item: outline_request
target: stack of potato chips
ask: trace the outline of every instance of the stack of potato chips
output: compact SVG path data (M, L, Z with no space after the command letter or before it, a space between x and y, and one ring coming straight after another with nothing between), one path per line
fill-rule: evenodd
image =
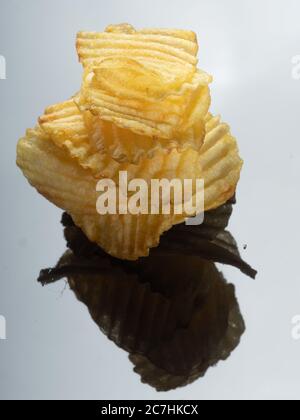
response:
M67 212L90 240L96 243L112 256L123 259L134 260L149 254L149 250L158 245L162 234L176 224L182 223L187 217L186 213L178 214L99 214L96 207L97 195L96 187L99 180L109 178L118 185L118 173L126 170L130 179L138 178L150 183L152 179L203 179L205 184L205 210L217 208L233 196L239 179L242 162L239 156L236 140L232 136L228 126L209 113L210 101L209 84L212 78L197 67L198 43L195 35L192 31L156 29L135 30L130 24L110 26L103 33L91 32L80 32L77 37L77 49L79 58L83 66L83 81L80 91L69 100L49 107L40 118L37 126L27 131L26 136L18 142L17 162L30 183L50 201Z

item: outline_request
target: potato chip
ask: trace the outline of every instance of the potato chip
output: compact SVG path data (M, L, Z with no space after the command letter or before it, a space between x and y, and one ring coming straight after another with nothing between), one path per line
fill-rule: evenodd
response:
M105 153L101 144L99 145L98 136L99 120L87 112L82 115L72 99L61 104L54 105L48 108L43 116L39 119L41 127L51 138L57 146L66 148L69 152L71 157L76 158L82 167L91 169L95 177L111 178L118 185L118 176L120 171L127 171L129 180L136 178L143 178L149 183L152 178L161 175L168 179L172 179L177 176L189 178L193 178L197 161L197 154L193 153L192 150L187 149L184 154L180 154L173 150L169 154L158 148L155 158L148 159L146 158L141 159L137 165L126 163L119 163L114 160L109 153ZM109 143L110 135L116 132L116 128L106 127L102 133L107 143ZM126 136L132 141L132 137L129 130L126 130ZM181 169L179 173L178 169L179 165ZM119 129L116 133L120 133Z
M149 249L158 245L161 234L186 218L187 214L176 214L175 202L170 203L171 214L115 214L99 215L96 206L99 194L95 191L98 181L107 178L115 183L117 192L121 189L119 185L119 173L125 171L128 175L128 182L135 179L146 181L146 190L153 180L189 180L203 179L205 183L205 210L216 208L228 200L234 193L239 177L242 164L235 139L231 136L229 127L208 113L210 102L209 84L212 78L196 68L198 47L195 34L190 31L155 29L136 31L131 25L123 24L108 27L104 33L79 32L77 39L78 55L85 69L81 91L68 101L47 108L37 127L28 131L25 137L19 141L17 162L32 185L52 202L68 212L90 240L96 243L113 256L131 260L148 255ZM193 199L196 193L194 181ZM149 205L149 194L145 202Z
M111 25L106 28L105 32L79 32L77 36L77 41L76 45L79 59L85 67L92 65L96 62L105 58L117 56L129 57L138 61L151 63L155 68L155 63L167 64L172 63L185 67L193 67L197 65L197 56L198 48L197 39L195 33L191 31L160 29L145 29L137 31L134 27L128 24L123 24L119 25Z
M74 97L69 100L50 106L45 111L44 115L39 118L39 123L44 132L50 136L52 141L58 146L67 149L71 157L77 159L83 168L92 168L95 175L101 174L101 168L111 163L111 158L109 158L102 153L94 146L94 142L91 139L91 134L87 129L84 116L79 110L74 101Z
M83 79L83 83L77 103L82 111L88 110L101 119L113 123L119 127L130 130L135 133L140 135L162 139L170 140L179 144L185 141L186 132L193 127L196 122L204 119L210 104L210 97L208 85L212 79L205 73L195 69L191 72L172 77L172 68L164 75L159 68L156 72L134 60L116 57L104 60L95 67L86 68ZM195 149L200 141L196 139ZM165 90L161 89L165 84Z
M29 130L26 136L18 143L18 155L17 162L30 183L43 195L57 206L66 210L72 217L76 225L80 227L91 241L95 242L110 254L119 258L130 259L136 259L141 256L146 256L152 246L158 246L159 238L163 231L168 230L176 221L175 216L157 215L150 216L146 215L137 216L131 215L108 215L100 216L96 210L96 202L97 198L96 187L97 182L88 170L84 170L76 162L65 154L64 150L59 148L39 130Z
M45 111L44 115L40 117L39 122L44 131L50 135L52 139L58 146L67 148L73 157L78 159L82 166L91 168L96 176L103 174L103 169L107 165L118 166L108 156L121 163L126 162L137 164L142 159L154 157L157 153L163 149L170 151L179 146L174 140L167 143L158 139L154 139L149 137L136 134L129 130L120 128L113 124L102 120L94 116L88 111L81 113L74 101L76 97L67 101L48 107ZM200 120L187 132L179 150L183 150L197 144L197 150L202 146L205 130L204 123Z
M129 181L135 178L145 179L149 185L152 179L189 179L202 178L205 172L206 190L206 201L207 209L217 207L218 203L214 202L219 186L221 191L225 191L226 197L230 198L234 191L240 172L241 164L235 139L231 137L228 125L220 123L220 118L207 115L205 120L206 126L206 137L199 154L190 148L179 152L175 150L168 153L161 150L151 159L142 158L137 165L117 162L108 155L103 153L103 149L98 144L93 135L94 131L90 128L90 136L87 128L95 118L87 113L82 115L72 100L49 107L40 119L41 126L58 146L67 148L71 157L76 158L83 168L90 168L95 178L110 178L118 185L120 171L127 171ZM104 132L105 138L109 139L109 130ZM226 193L226 186L229 181L229 191ZM224 202L220 196L220 204Z
M205 132L204 121L200 118L195 121L194 125L185 131L184 134L176 133L173 138L169 140L160 138L155 136L150 136L139 134L129 129L120 127L116 124L93 115L90 112L89 130L93 139L97 144L97 149L111 156L119 162L127 162L137 164L142 158L152 158L162 149L169 151L176 149L179 151L189 148L199 150L203 143ZM210 101L209 93L207 89L203 97L203 111L208 109Z
M202 147L200 153L198 171L196 177L205 179L205 211L216 208L223 204L234 195L235 190L240 177L240 173L244 162L240 158L236 139L232 136L228 125L220 122L220 117L214 117L209 113L206 118L206 136Z
M204 72L196 69L198 46L195 34L190 31L155 29L136 31L130 24L109 26L104 33L88 32L80 32L77 37L77 52L85 70L83 85L77 103L83 111L89 110L101 120L98 128L99 140L104 150L112 154L116 160L137 163L141 157L152 157L157 149L162 147L168 150L175 148L181 150L188 147L197 150L201 147L204 138L203 119L207 113L210 103L210 97L208 85L212 78ZM113 141L108 144L102 136L102 130L114 130ZM133 133L130 142L126 129Z
M182 214L178 215L133 215L129 214L99 215L96 209L97 194L96 189L97 180L91 170L82 168L78 161L65 152L64 148L56 146L49 136L39 127L33 130L28 130L26 137L20 140L18 147L18 157L17 162L30 182L42 194L57 206L67 211L72 217L76 225L80 227L91 241L95 242L107 252L115 257L132 260L149 255L149 249L158 245L161 234L169 229L175 224L183 222L186 216ZM228 125L218 123L218 119L207 116L207 126L213 127L208 133L200 154L192 150L188 150L180 154L176 151L161 157L160 162L155 159L145 161L142 166L132 164L130 168L136 168L136 177L160 178L177 173L179 177L203 178L205 182L205 210L217 207L225 202L233 195L240 174L241 164L235 139L230 135Z

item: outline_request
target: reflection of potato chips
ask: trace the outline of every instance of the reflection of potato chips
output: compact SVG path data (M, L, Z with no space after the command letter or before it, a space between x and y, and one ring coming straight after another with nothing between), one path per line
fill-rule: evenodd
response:
M49 135L45 135L41 129L28 130L27 136L20 141L18 148L18 163L29 180L42 194L55 204L64 209L70 214L77 225L81 227L90 240L96 242L110 254L119 258L132 259L148 255L149 249L158 245L161 234L172 227L172 225L184 221L186 215L105 215L100 216L96 210L96 202L97 198L96 189L97 180L89 169L83 169L77 160L66 154L64 148L58 147L51 141ZM227 201L233 194L239 178L241 164L235 140L231 136L227 125L219 123L218 119L208 116L207 126L211 129L208 133L203 147L200 154L192 150L188 150L181 153L174 151L170 154L165 154L159 158L149 159L138 165L127 165L129 176L133 177L131 170L136 170L134 177L150 177L160 179L176 173L179 178L203 178L205 182L205 210L217 207ZM119 170L127 169L122 164L111 174L112 178L117 176Z

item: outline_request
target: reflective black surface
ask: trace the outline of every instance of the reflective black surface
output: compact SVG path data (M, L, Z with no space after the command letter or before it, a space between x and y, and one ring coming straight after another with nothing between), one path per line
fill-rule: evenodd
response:
M198 227L193 227L182 225L176 227L163 236L160 246L151 252L149 257L140 259L135 262L123 261L110 256L89 241L68 215L64 214L62 221L64 226L68 249L55 268L42 270L38 281L44 285L66 278L77 299L86 305L92 318L104 334L117 345L129 353L129 357L142 381L161 391L167 391L190 383L205 374L208 368L229 357L231 353L238 345L245 330L245 326L235 294L234 286L227 283L222 274L218 270L214 261L232 264L253 277L257 273L241 259L235 241L225 229L231 214L232 202L215 211L207 213L204 224Z

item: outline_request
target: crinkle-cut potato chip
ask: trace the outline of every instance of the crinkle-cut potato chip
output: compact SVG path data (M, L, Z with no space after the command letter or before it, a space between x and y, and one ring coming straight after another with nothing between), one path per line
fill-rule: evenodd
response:
M186 132L192 128L196 122L203 119L207 113L210 105L210 95L208 85L212 79L207 74L195 68L192 72L182 73L174 76L172 68L165 74L158 69L153 70L134 60L123 57L115 57L104 60L95 67L89 67L85 70L82 87L77 102L82 111L88 110L103 120L113 123L119 127L130 130L137 134L166 140L180 143L185 141ZM199 144L199 140L196 139L195 149Z
M205 183L205 211L221 206L234 194L239 177L242 164L235 139L231 135L228 126L209 114L210 98L209 84L212 79L204 72L196 68L198 46L195 34L189 31L158 29L136 31L130 24L108 26L104 33L79 32L77 39L78 54L84 68L83 84L79 93L68 101L49 107L40 118L38 127L27 131L26 136L19 141L16 161L32 185L54 204L68 212L87 237L115 257L131 260L148 255L151 248L159 244L161 234L186 219L187 214L174 214L178 207L171 203L171 214L147 215L100 215L97 211L98 192L96 187L99 181L107 177L115 182L118 196L119 171L127 171L129 181L136 178L145 180L149 186L152 179L193 179L203 179ZM193 205L196 191L194 188Z
M86 115L89 120L87 124L92 139L98 150L109 155L115 160L121 163L126 162L134 164L138 164L141 159L155 157L162 149L170 153L174 149L181 151L190 148L192 148L198 151L203 143L205 132L204 122L200 119L187 131L183 137L168 141L158 138L140 135L128 129L122 128L108 121L102 120L99 117L93 116L90 112Z
M141 159L138 165L117 162L108 154L103 154L101 146L99 149L97 141L93 137L93 131L88 129L90 122L96 118L88 113L82 114L78 109L73 100L70 100L47 108L44 115L39 119L40 125L45 132L57 146L67 149L71 157L77 159L80 165L84 168L89 168L92 172L95 178L111 178L118 185L120 171L127 171L129 181L135 178L143 178L150 184L151 179L166 178L171 180L176 177L192 179L194 176L198 159L198 155L188 148L184 153L180 154L175 151L168 153L162 150L152 159ZM107 131L104 136L108 139Z
M160 147L170 150L176 147L178 151L188 148L200 149L204 137L203 120L210 106L210 94L208 86L212 78L204 72L196 68L198 47L196 35L190 31L155 29L137 31L130 24L110 25L104 33L90 32L79 32L77 38L77 49L79 57L85 69L81 91L76 101L82 111L90 111L100 119L98 130L101 144L104 150L112 154L116 160L137 163L141 157L152 157ZM108 128L114 129L113 141L108 144L102 136L102 131ZM130 130L132 137L127 134L125 130Z
M86 127L84 114L80 112L74 101L74 97L69 100L50 106L46 109L44 114L39 119L40 126L45 133L50 136L52 141L58 146L64 148L69 152L71 157L77 159L82 167L94 169L94 173L96 176L101 174L101 168L111 162L111 158L98 151L91 140L91 136Z
M150 186L151 179L189 179L202 178L205 172L206 190L206 201L207 209L218 206L210 203L210 196L215 197L217 185L213 185L216 174L221 178L225 175L232 178L232 196L239 176L241 161L239 157L236 141L230 134L228 125L220 122L220 118L207 114L205 121L206 136L202 147L199 153L190 148L180 152L173 150L169 153L161 150L151 159L145 158L140 160L138 164L118 163L108 154L104 154L93 137L93 131L89 134L88 127L95 118L87 113L82 115L72 99L63 103L49 107L39 121L41 126L54 142L58 146L66 148L72 158L76 158L82 167L90 169L95 178L110 178L118 185L120 171L126 171L128 175L128 181L137 178L146 180ZM105 132L105 137L109 138L109 132ZM225 177L224 184L229 181Z
M28 130L26 136L19 141L17 155L17 163L33 186L54 204L68 212L72 217L76 225L80 227L91 241L95 242L110 254L118 258L133 260L149 254L149 249L158 245L161 234L169 229L175 224L183 222L185 218L185 214L179 215L98 215L96 208L97 195L96 190L97 180L90 169L81 166L80 160L75 159L73 154L67 153L64 146L60 147L52 140L52 136L45 132L40 126L32 130ZM208 131L200 154L190 149L181 153L174 151L170 154L165 154L160 166L155 159L149 160L141 166L127 164L127 169L136 168L137 172L134 177L164 178L170 169L180 177L184 173L184 177L203 178L205 182L205 210L215 208L223 204L233 195L239 178L242 162L239 156L236 141L230 134L228 125L220 123L218 118L208 115L206 124ZM122 168L121 164L112 175L112 179ZM147 165L153 165L151 171Z
M119 25L111 25L106 28L105 32L79 32L77 35L77 41L76 45L79 59L82 63L84 67L93 65L104 58L119 56L129 57L140 62L147 62L155 67L155 63L168 65L171 63L184 67L195 67L197 63L198 44L196 35L193 31L161 29L149 29L137 30L132 26L128 24L123 24Z
M109 158L111 157L119 163L128 162L136 164L142 159L154 157L160 151L166 148L164 144L149 137L138 135L129 130L120 128L113 124L102 120L94 116L88 111L82 113L75 103L76 97L64 102L48 107L43 115L39 118L39 122L44 131L50 135L55 144L66 147L74 158L78 158L82 166L91 168L96 177L104 174L103 169L108 165L119 166ZM203 139L205 132L205 122L199 121L188 131L184 141L184 146L179 151L189 148L190 144L196 144L196 139L200 140L197 149L199 149L203 143ZM176 142L170 142L166 150L170 151L177 147Z
M72 217L76 225L80 227L91 241L95 242L111 255L120 258L133 260L149 254L149 248L158 245L161 234L166 230L170 229L174 223L183 221L182 217L178 218L173 215L143 215L139 216L129 215L108 215L100 216L96 211L96 202L97 198L96 187L97 180L91 175L90 171L82 169L75 161L65 154L64 150L58 147L48 138L43 136L42 130L28 130L27 135L18 143L18 157L17 162L32 185L43 195L57 206L66 210Z

